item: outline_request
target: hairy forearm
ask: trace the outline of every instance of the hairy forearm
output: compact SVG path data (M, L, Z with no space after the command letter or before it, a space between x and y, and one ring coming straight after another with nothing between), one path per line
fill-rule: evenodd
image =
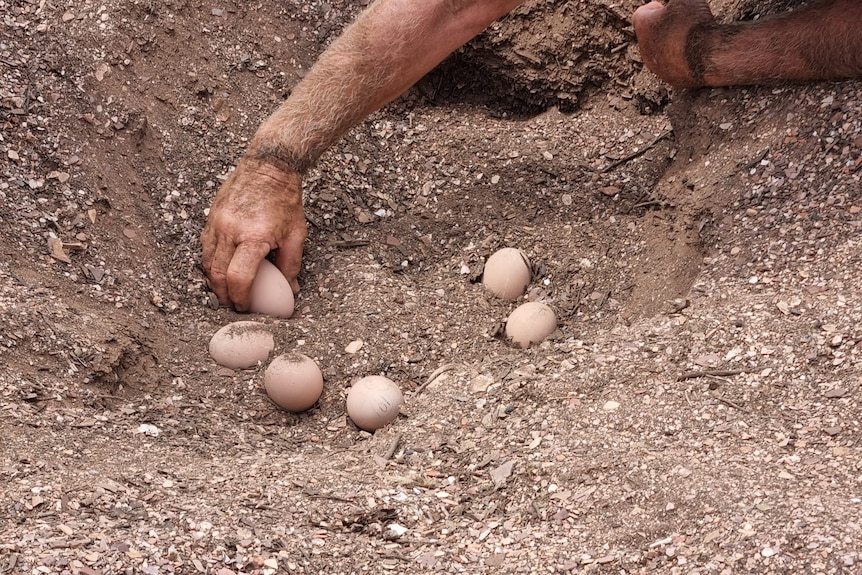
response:
M713 24L691 31L687 42L686 56L693 73L701 78L704 84L714 86L736 84L747 84L786 80L801 81L838 79L862 76L862 3L858 0L817 0L797 10L753 22L726 24Z
M294 90L286 102L261 126L250 145L246 157L302 173L313 165L324 151L361 119L397 97L456 49L523 0L378 0L333 43Z

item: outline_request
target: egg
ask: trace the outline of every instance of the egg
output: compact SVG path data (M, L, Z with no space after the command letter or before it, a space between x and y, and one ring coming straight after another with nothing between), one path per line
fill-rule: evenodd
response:
M507 318L505 331L507 336L516 344L524 349L533 343L539 343L556 330L557 324L556 315L550 306L540 302L527 302L516 308Z
M374 431L385 426L396 418L403 402L403 395L398 386L391 380L383 376L374 375L361 378L349 389L346 405L348 415L357 426L367 431Z
M218 364L232 369L241 369L251 367L267 359L274 346L273 336L263 324L252 321L239 321L224 326L213 335L209 343L209 353Z
M288 353L277 356L268 366L264 375L264 384L267 395L279 406L289 411L296 412L305 411L314 405L321 395L323 388L323 377L321 371L313 359L299 353Z
M489 291L498 297L507 300L515 300L523 294L530 282L532 274L529 260L523 252L515 248L507 247L494 252L487 260L484 267L482 283Z
M294 308L294 295L289 283L279 269L269 261L264 258L259 266L250 291L250 304L249 311L281 318L288 318L292 315Z

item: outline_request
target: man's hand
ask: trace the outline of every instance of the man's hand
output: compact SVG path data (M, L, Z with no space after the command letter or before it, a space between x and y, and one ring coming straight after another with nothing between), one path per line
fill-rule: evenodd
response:
M862 12L859 0L813 0L794 10L745 22L715 23L706 0L669 0L666 6L654 0L636 10L633 20L643 62L659 77L676 87L686 87L766 84L787 81L811 81L862 77Z
M204 269L220 302L242 311L248 310L250 289L260 261L273 249L277 249L276 264L296 291L306 227L301 201L300 173L315 164L321 154L357 122L399 95L452 52L524 0L377 0L331 45L278 110L260 127L235 171L221 187L212 206L202 239Z
M633 16L633 21L642 58L647 67L663 80L676 87L697 87L704 84L702 59L707 55L701 52L704 47L699 45L699 32L715 20L705 0L670 0L666 6L655 0L637 9Z
M302 204L300 176L294 172L285 172L267 163L243 159L220 188L211 207L207 223L202 235L203 264L213 289L221 304L232 305L239 311L246 311L249 306L249 293L260 262L272 250L277 250L275 263L289 281L294 293L298 292L297 276L300 270L302 252L307 230Z

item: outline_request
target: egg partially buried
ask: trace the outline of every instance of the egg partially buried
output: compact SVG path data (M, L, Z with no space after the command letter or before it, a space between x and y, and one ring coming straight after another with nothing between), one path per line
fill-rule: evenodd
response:
M294 308L294 295L289 283L279 269L265 258L260 264L251 288L249 311L281 318L288 318L292 315Z
M546 337L555 331L557 324L555 313L548 305L540 302L527 302L516 308L507 318L505 331L507 336L516 344L523 348L529 347L529 345L543 341Z
M265 361L274 347L273 336L263 324L251 321L238 321L224 326L213 335L209 343L209 353L218 364L233 369L242 369L252 367L261 361Z
M530 282L532 274L529 260L523 252L515 248L507 247L499 250L492 254L485 263L482 282L484 286L496 296L506 300L515 300L523 294Z
M314 360L302 354L296 353L281 354L271 362L265 373L264 380L266 393L277 405L289 411L298 412L307 410L317 402L323 390L323 379L321 371Z
M392 380L376 374L359 379L349 390L346 403L347 412L352 421L359 427L367 431L374 431L383 427L396 418L403 402L403 396L399 387Z

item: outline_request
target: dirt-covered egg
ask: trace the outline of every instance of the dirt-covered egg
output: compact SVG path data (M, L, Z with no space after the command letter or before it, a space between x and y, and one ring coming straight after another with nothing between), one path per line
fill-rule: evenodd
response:
M489 291L498 297L507 300L515 300L524 293L531 280L532 273L529 260L521 250L515 248L507 247L494 252L487 260L484 267L482 283Z
M299 353L287 353L278 356L270 363L265 372L264 379L266 393L277 405L289 411L296 412L304 411L312 407L320 397L323 389L323 377L321 371L315 362L309 357Z
M361 378L351 387L348 393L346 404L348 415L357 426L367 431L374 431L385 426L396 418L403 402L403 396L399 387L391 380L383 376L373 375Z
M250 311L281 318L288 318L292 315L294 308L294 295L289 283L279 269L265 258L260 264L251 288L250 297Z
M252 367L259 362L267 359L274 346L274 338L265 325L252 321L238 321L224 326L213 335L209 344L209 353L218 364L233 369L240 369Z
M534 343L539 343L556 330L557 324L556 315L550 306L540 302L527 302L516 308L508 317L505 330L506 334L513 342L521 347L525 348Z

